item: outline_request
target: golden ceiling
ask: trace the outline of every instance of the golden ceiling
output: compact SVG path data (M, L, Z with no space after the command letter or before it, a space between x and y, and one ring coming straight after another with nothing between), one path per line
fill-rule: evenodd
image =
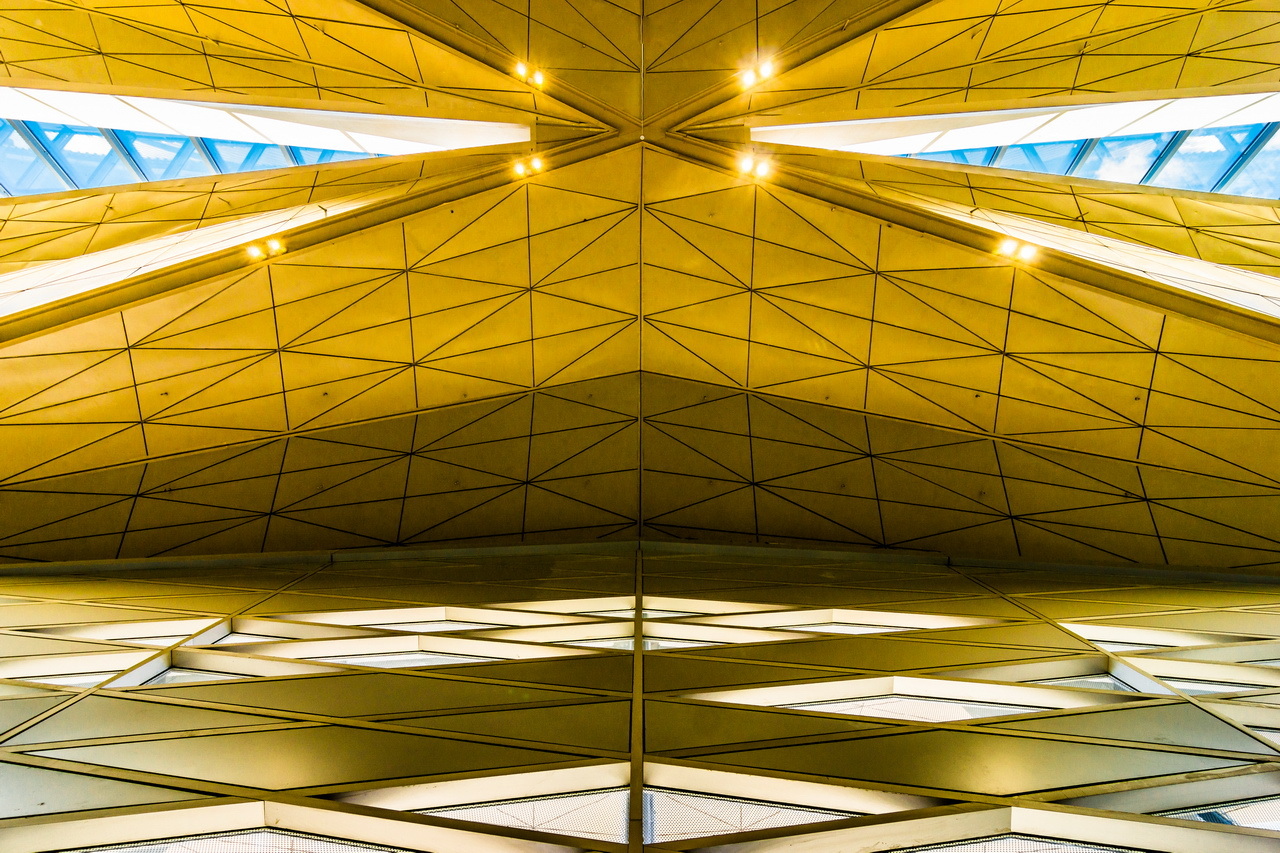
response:
M750 125L1280 89L1274 2L1196 2L1180 5L934 2L532 0L528 4L438 0L202 3L8 0L0 14L0 65L7 86L532 124L534 146L455 151L5 200L0 207L0 273L130 251L207 226L318 204L338 211L279 234L288 251L259 261L227 245L0 319L0 557L33 560L316 549L436 542L528 542L620 538L819 542L938 551L948 555L1086 562L1272 567L1280 562L1280 326L1268 307L1232 297L1233 270L1274 274L1280 233L1277 205L1257 200L749 143ZM1034 261L1012 260L996 250L1010 232L1042 247ZM778 73L744 92L741 71L767 57ZM741 174L743 151L771 163L768 176ZM519 61L546 73L541 89L511 73ZM512 170L536 151L547 169L524 178Z

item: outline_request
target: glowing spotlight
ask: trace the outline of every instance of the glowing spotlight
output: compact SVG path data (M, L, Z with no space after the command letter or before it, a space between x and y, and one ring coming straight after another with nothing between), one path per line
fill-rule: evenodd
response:
M1007 239L1002 241L997 251L1000 254L1008 256L1012 256L1018 251L1019 243L1015 240L1011 239Z
M766 60L757 67L757 73L760 79L766 79L772 76L775 70L774 65L772 61Z
M262 260L265 256L265 252L260 246L254 245L250 245L245 250L247 255L253 260Z
M542 159L535 156L529 161L529 165L532 170L536 172L539 172L543 170L545 165Z
M517 175L523 177L528 173L528 166L523 162L517 162L513 168L516 174Z
M756 162L753 171L756 177L763 178L767 177L771 172L771 166L768 161L762 160Z
M533 85L540 88L543 86L545 79L542 70L535 70L530 78Z
M273 255L279 254L284 251L284 244L278 239L272 238L267 241L266 246L268 252Z
M755 69L746 69L741 73L741 77L743 85L748 88L755 85L758 81L758 76Z
M528 66L522 62L518 62L514 70L515 75L521 79L527 79L529 72Z
M1017 257L1023 261L1030 261L1034 260L1038 253L1037 247L1030 245L1024 244L1017 250Z
M741 172L745 173L749 173L753 172L756 166L756 162L753 157L744 155L738 160L738 167Z

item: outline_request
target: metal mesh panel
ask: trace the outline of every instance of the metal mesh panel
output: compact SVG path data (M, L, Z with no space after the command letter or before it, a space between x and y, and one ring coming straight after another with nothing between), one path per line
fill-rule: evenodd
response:
M641 619L660 619L699 615L694 612L647 608L640 611ZM624 619L636 619L636 613L634 609L618 609L620 610L590 611L584 614L604 617Z
M85 848L76 848L65 853L406 853L400 849L365 843L338 840L274 829L252 829L232 832Z
M629 791L625 787L563 794L521 798L452 808L420 810L421 814L455 818L507 827L535 830L603 841L627 842Z
M925 697L887 695L883 696L795 704L784 707L830 713L900 719L927 722L937 722L999 716L1045 710L1040 707L987 703Z
M1109 673L1098 673L1100 674L1073 676L1038 680L1032 683L1059 686L1089 688L1131 692L1135 692L1134 688Z
M1166 685L1176 688L1189 695L1206 695L1259 689L1259 685L1253 685L1237 683L1192 679L1166 678L1161 679Z
M310 658L317 661L385 668L404 668L459 664L488 661L492 658L442 653L413 651L405 652L358 654L330 656Z
M1140 643L1116 641L1104 641L1092 641L1095 646L1102 649L1115 652L1142 651L1160 648L1169 648L1169 646L1145 643Z
M402 622L391 622L371 624L369 627L381 628L399 631L419 633L427 633L503 627L497 624L458 620L437 620Z
M235 679L249 677L235 674L176 667L171 667L145 682L146 685L176 684Z
M966 841L950 842L899 849L893 853L961 853L1143 853L1137 848L1105 846L1073 841L1010 834Z
M1162 812L1161 816L1178 818L1268 830L1280 831L1280 796L1245 800L1166 812Z
M814 809L768 802L653 788L644 790L645 808L644 842L650 843L762 829L785 827L851 817L856 813Z
M711 642L668 638L644 638L642 642L644 650L658 650L686 648L715 645ZM607 638L576 641L561 643L563 645L624 650L634 650L634 640L631 636L623 638Z
M911 630L910 628L899 626L891 626L845 622L825 622L823 623L811 623L783 626L788 629L809 631L823 633L865 634L901 632Z

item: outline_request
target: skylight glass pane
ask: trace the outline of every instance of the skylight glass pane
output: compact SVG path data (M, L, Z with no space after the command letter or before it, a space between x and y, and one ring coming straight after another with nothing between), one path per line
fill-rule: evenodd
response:
M136 182L139 177L115 150L105 136L95 128L37 122L27 124L63 169L79 187L95 187Z
M897 849L894 853L959 853L1142 853L1134 848L1092 844L1081 842L1012 834L965 841L959 841Z
M1280 198L1280 133L1276 133L1268 140L1246 165L1221 187L1217 190L1224 193L1265 198Z
M251 829L231 832L82 848L66 851L66 853L407 853L398 849L362 842L351 842L274 829Z
M799 825L852 817L855 813L815 809L755 800L646 787L644 791L644 842L651 843Z
M1273 796L1205 806L1160 813L1163 816L1276 831L1280 831L1280 797Z
M1083 160L1072 172L1073 176L1125 183L1141 183L1156 160L1163 152L1175 135L1171 132L1130 136L1113 137L1098 140L1093 150L1086 154Z
M1048 142L1036 144L1014 145L1002 149L992 165L999 168L1059 175L1066 175L1081 150L1086 145L1086 139L1063 142Z
M985 166L990 164L998 149L994 147L970 149L936 152L923 152L910 155L916 159L920 159L966 165Z
M282 146L257 143L217 140L208 140L208 145L223 172L238 172L286 167L294 164Z
M795 704L783 706L796 709L838 714L890 718L926 722L942 722L1026 713L1045 710L1041 707L990 703L900 695L879 696Z
M1262 132L1264 125L1242 126L1200 129L1190 134L1177 146L1176 150L1149 182L1159 186L1200 191L1211 191L1234 162Z
M473 821L507 827L549 832L603 841L627 842L629 789L617 788L505 800L481 804L418 811L423 814Z
M1132 687L1109 673L1100 673L1102 674L1074 676L1039 680L1031 683L1060 686L1111 690L1115 691L1138 692Z
M300 147L294 147L292 151L299 164L310 165L344 161L369 157L370 155L360 152Z
M64 191L72 187L47 164L10 122L0 120L0 183L10 195L35 194Z
M187 137L128 131L116 131L117 138L149 180L161 180L209 176L217 172L201 151L193 139Z

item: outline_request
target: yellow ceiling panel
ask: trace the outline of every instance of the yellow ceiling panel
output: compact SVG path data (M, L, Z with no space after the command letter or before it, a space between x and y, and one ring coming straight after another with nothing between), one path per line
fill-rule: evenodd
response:
M479 2L181 5L162 0L139 5L15 7L0 52L13 85L533 123L535 145L398 157L6 200L0 207L0 273L71 260L305 205L326 205L326 217L282 227L283 250L255 261L236 240L7 319L0 351L0 434L11 439L0 500L20 525L0 530L0 554L17 559L464 541L549 541L637 535L933 549L964 557L1251 564L1275 561L1277 344L1273 321L1229 303L1235 275L1275 272L1280 214L1262 201L839 153L743 145L742 125L899 116L953 109L1161 98L1211 85L1261 92L1279 85L1267 19L1216 7L976 6L954 0L876 8L803 0L754 8L724 0ZM999 253L1009 232L1042 247L1035 261ZM1160 276L1157 261L1202 277L1196 290Z

